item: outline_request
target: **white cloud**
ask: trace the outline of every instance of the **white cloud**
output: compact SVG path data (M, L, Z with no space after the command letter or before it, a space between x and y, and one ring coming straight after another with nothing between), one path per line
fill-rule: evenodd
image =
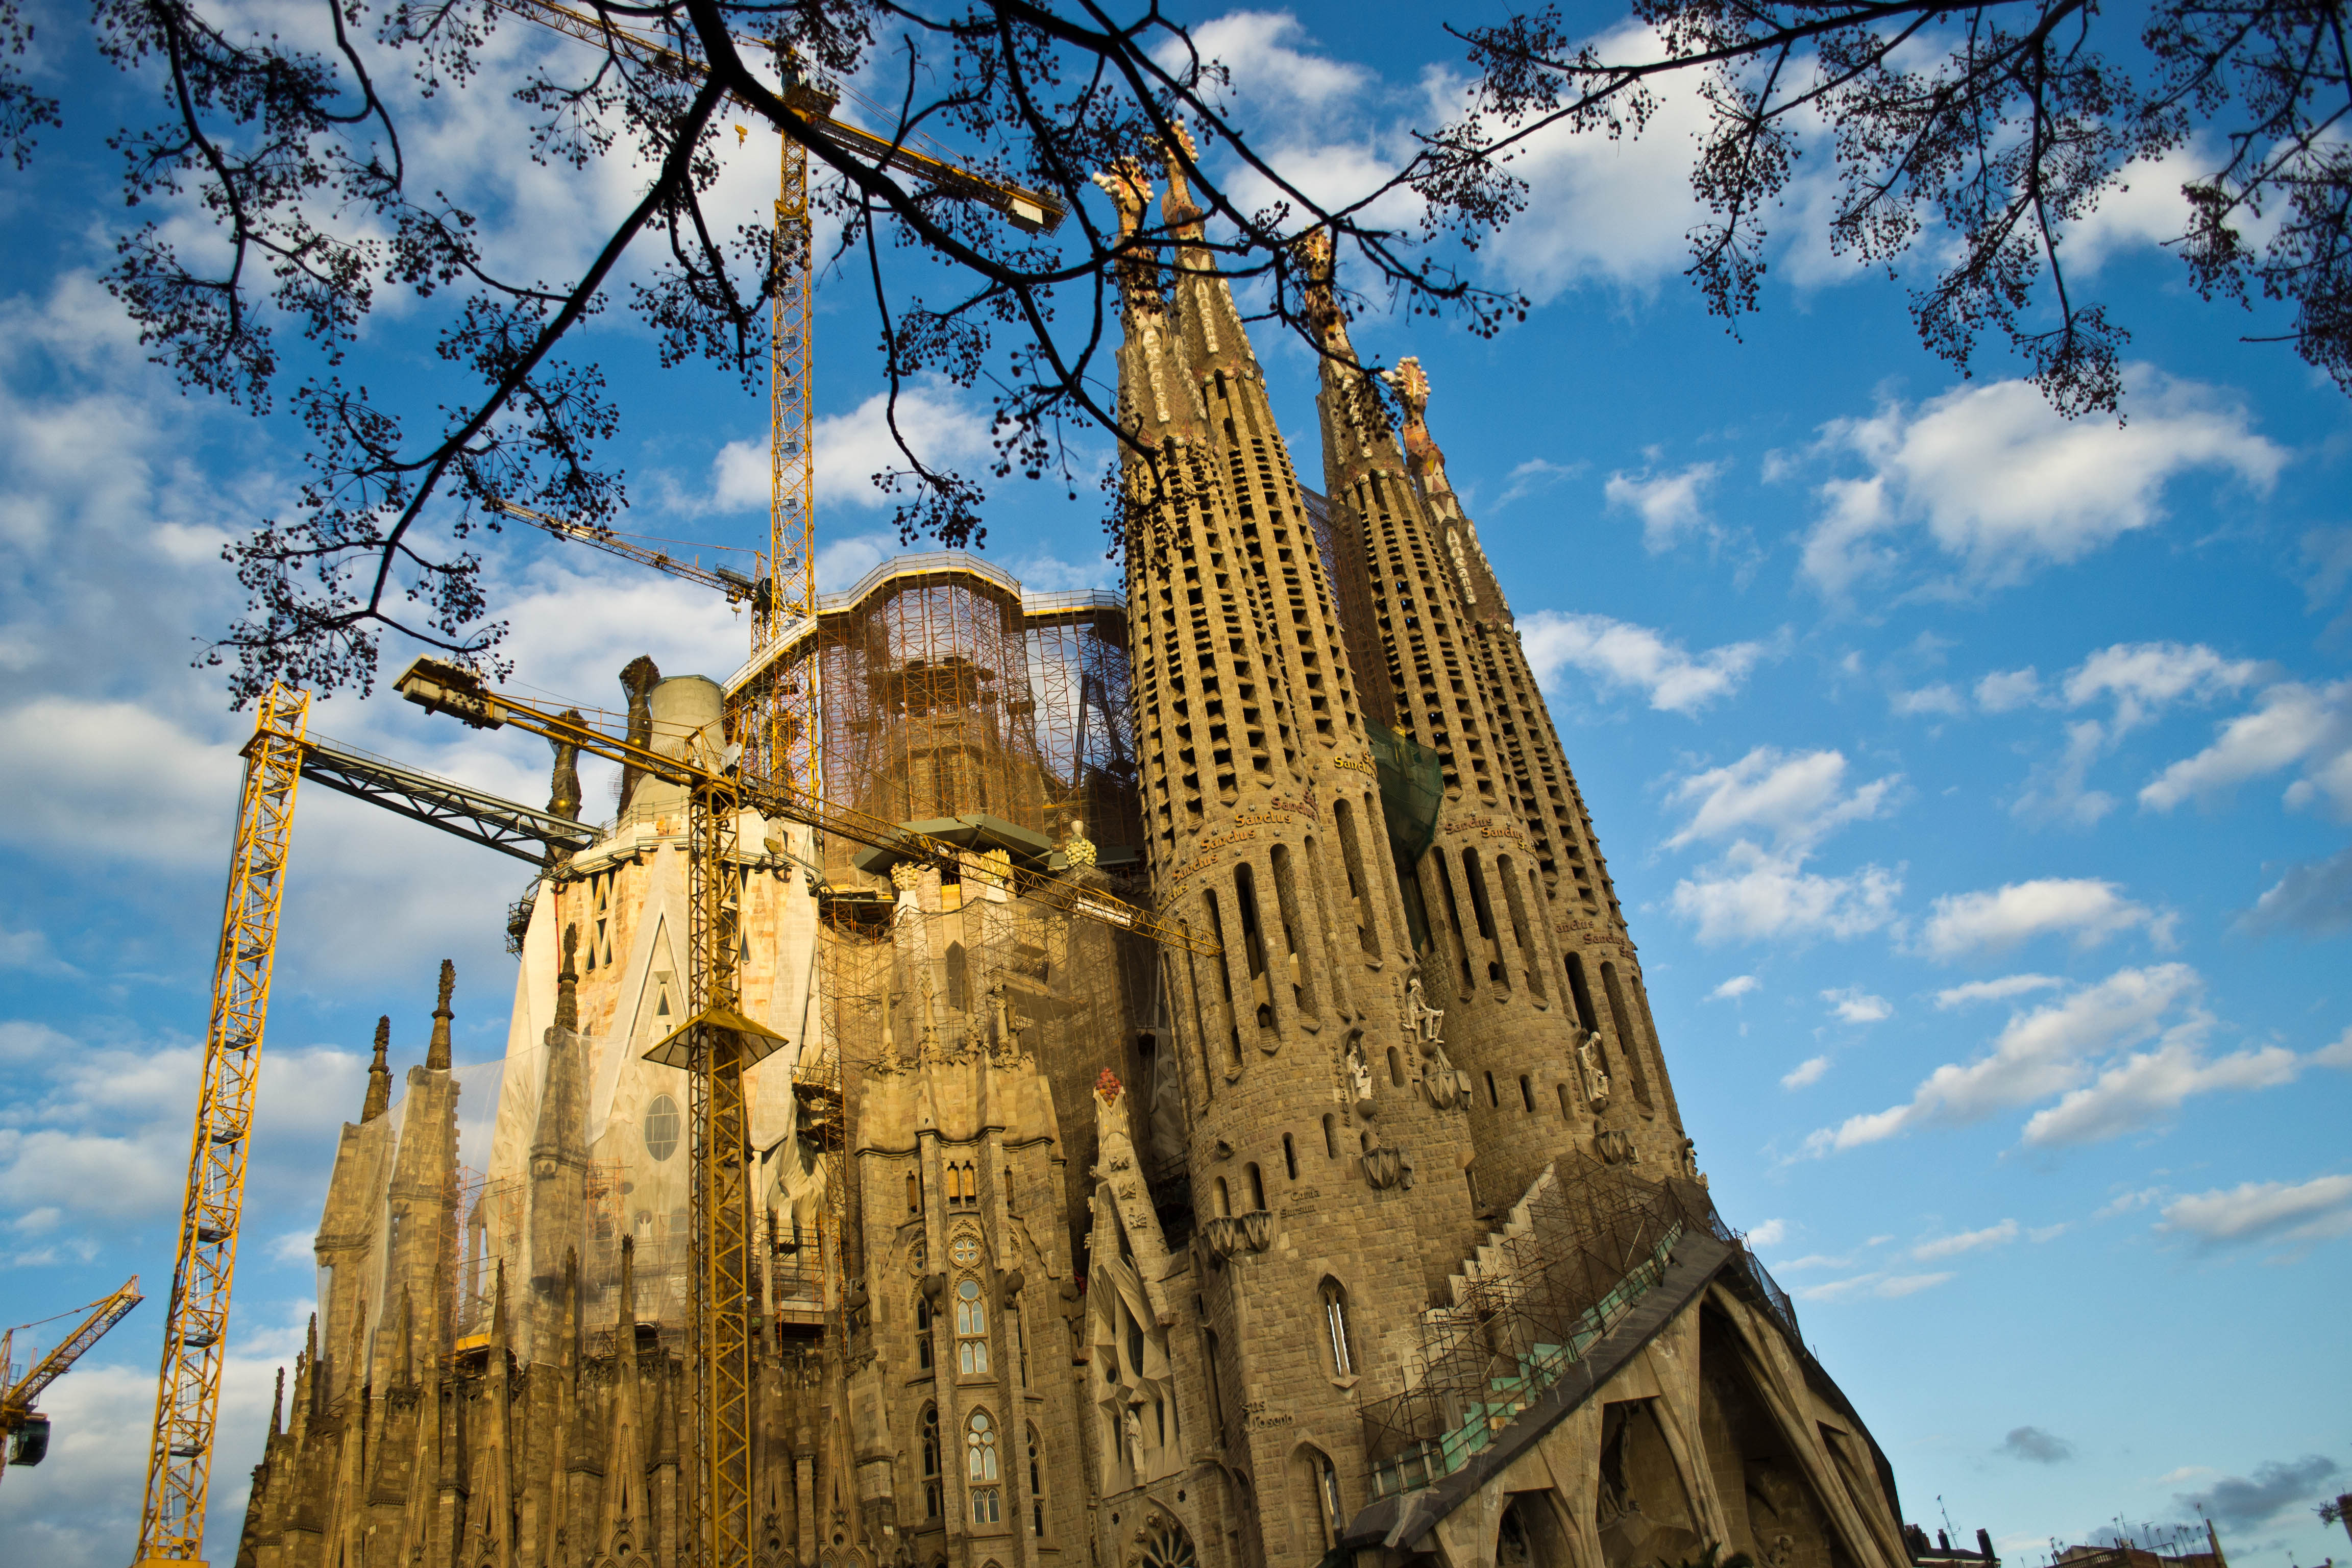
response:
M1233 100L1237 104L1278 103L1286 110L1317 110L1362 93L1374 84L1372 73L1361 66L1308 51L1312 42L1297 16L1288 13L1240 10L1213 18L1192 28L1192 42L1204 58L1222 64L1231 73Z
M1851 789L1846 786L1847 759L1838 751L1818 751L1790 755L1770 746L1758 746L1733 763L1702 772L1679 781L1668 794L1669 804L1693 807L1689 822L1666 842L1678 848L1698 839L1724 839L1760 827L1782 847L1811 846L1842 825L1882 816L1889 809L1903 776L1891 774Z
M1935 1004L1940 1011L1980 1002L2004 1000L2013 996L2062 986L2066 983L2058 977L2032 973L2022 973L1988 981L1969 983L1937 991Z
M2282 682L2259 693L2256 709L2224 724L2216 741L2204 750L2168 767L2138 793L2142 807L2168 812L2189 799L2208 799L2244 781L2301 763L2304 774L2284 795L2286 804L2296 808L2315 803L2324 794L2340 815L2352 816L2352 679L2316 688L2299 682Z
M1520 621L1521 641L1531 668L1543 684L1556 687L1560 671L1572 666L1604 689L1634 690L1644 695L1654 710L1691 714L1736 692L1768 650L1766 644L1751 641L1726 644L1695 656L1653 629L1605 616L1540 610Z
M2321 860L2288 866L2277 882L2263 891L2240 921L2244 929L2261 933L2293 929L2309 935L2327 934L2352 927L2352 847Z
M2056 1105L2036 1113L2025 1125L2023 1140L2028 1145L2054 1146L2105 1141L2154 1122L2194 1095L2225 1089L2242 1090L2277 1087L2297 1078L2304 1063L2291 1051L2275 1044L2207 1060L2194 1034L2184 1031L2169 1036L2153 1050L2133 1053L2105 1068L2093 1083L2066 1094Z
M1696 924L1701 943L1827 936L1843 940L1881 928L1895 917L1894 901L1903 887L1899 874L1871 864L1845 876L1828 877L1804 871L1802 852L1765 850L1743 840L1732 845L1719 862L1677 882L1670 900L1675 914Z
M1707 1000L1736 1000L1759 988L1760 983L1754 974L1742 974L1725 981L1709 993Z
M2259 678L2262 666L2257 661L2228 659L2204 644L2150 643L2114 645L2093 654L2064 679L2062 691L2068 707L2079 708L2106 697L2116 703L2115 722L2117 731L2138 726L2166 707L2181 700L2208 701L2242 689Z
M1825 990L1821 993L1822 999L1832 1004L1832 1012L1842 1021L1851 1024L1860 1024L1882 1021L1892 1016L1893 1008L1884 997L1865 993L1859 985Z
M2242 689L2257 679L2262 667L2255 661L2227 658L2204 644L2145 643L2114 645L2092 654L2063 680L2047 703L2078 710L2104 700L2113 703L2113 717L2105 721L2084 718L2066 725L2066 744L2059 756L2038 763L2011 809L2024 818L2091 826L2115 806L2112 795L2088 786L2089 771L2126 734L2179 701L2209 702ZM2038 684L2033 693L1995 686L1991 706L2038 696ZM1981 693L1990 684L2011 680L2009 676L1990 676L1979 685Z
M1912 1258L1920 1261L1932 1261L1990 1247L2005 1245L2014 1240L2020 1233L2019 1224L2012 1218L1981 1229L1935 1238L1915 1245L1911 1250Z
M1549 489L1559 482L1582 471L1584 464L1557 464L1542 458L1528 458L1513 467L1507 477L1507 487L1499 498L1487 510L1497 512L1520 499Z
M2189 1237L2208 1249L2269 1240L2317 1240L2352 1233L2352 1175L2322 1176L2293 1185L2278 1182L2247 1183L2231 1189L2217 1189L2176 1199L2164 1207L2158 1230Z
M1891 404L1872 417L1834 422L1824 428L1821 449L1861 460L1864 473L1833 478L1820 487L1821 515L1805 538L1801 571L1822 593L1842 597L1864 584L1894 576L1904 563L1905 537L1920 527L1943 560L1941 592L1974 591L2016 584L2044 565L2073 562L2162 518L2162 494L2172 479L2195 471L2218 471L2260 491L2270 487L2287 459L2284 450L2252 431L2248 412L2211 388L2133 366L2128 424L2066 420L2053 411L2040 391L2022 379L1956 389L1913 409Z
M1965 1067L1950 1063L1936 1068L1906 1104L1853 1118L1809 1137L1805 1152L1819 1155L1874 1142L1927 1124L1969 1124L2001 1110L2055 1099L2026 1121L2021 1138L2028 1147L2054 1148L2110 1140L2157 1122L2199 1094L2273 1088L2293 1081L2310 1067L2352 1068L2352 1035L2304 1057L2273 1043L2210 1058L2204 1042L2215 1021L2197 1002L2201 982L2187 964L2172 963L2151 968L2121 970L2102 983L2011 1018L1988 1054ZM2100 1218L2153 1196L2154 1189L2101 1209ZM1988 985L2014 992L2024 988L1997 981Z
M1779 1245L1787 1238L1790 1229L1786 1220L1777 1217L1766 1221L1751 1228L1747 1234L1747 1241L1753 1247L1771 1247Z
M55 954L46 931L36 930L18 932L0 929L0 970L20 970L37 974L71 976L79 973Z
M2008 712L2038 700L2042 693L2039 675L2032 666L2021 669L1990 673L1980 679L1973 689L1974 697L1979 708L1990 713Z
M2105 1052L2137 1043L2156 1033L2174 1010L2192 1003L2201 982L2186 964L2173 963L2148 969L2127 969L2062 1000L2013 1017L1985 1056L1965 1067L1951 1063L1939 1067L1919 1085L1911 1101L1885 1110L1851 1117L1837 1129L1818 1131L1807 1142L1808 1153L1840 1152L1895 1136L1922 1125L1976 1122L1995 1112L2067 1092L2080 1085L2089 1073L2088 1062Z
M2163 942L2168 931L2168 920L2122 896L2118 884L2089 879L2039 879L1994 889L1937 898L1923 934L1924 951L1938 961L2000 952L2040 934L2070 933L2078 948L2091 948L2120 931L2145 926Z
M1708 532L1708 521L1703 502L1704 492L1724 468L1721 462L1696 462L1676 471L1653 474L1646 470L1638 475L1612 472L1603 489L1609 507L1633 511L1643 519L1644 548L1652 554L1664 553L1688 534Z
M1709 121L1696 81L1677 75L1654 84L1659 102L1642 135L1618 138L1579 134L1559 126L1531 135L1509 169L1529 186L1527 206L1487 247L1502 279L1541 303L1571 288L1597 282L1618 289L1644 289L1681 272L1689 263L1689 232L1705 217L1689 184L1690 149ZM1652 58L1659 44L1645 28L1623 27L1592 40L1606 58ZM1459 101L1443 100L1435 107L1450 117Z
M1957 1277L1953 1271L1903 1275L1874 1272L1798 1289L1792 1294L1802 1300L1834 1301L1865 1294L1882 1299L1899 1299L1943 1284Z
M875 474L908 469L908 459L892 439L887 391L875 393L849 412L821 416L815 422L817 504L821 510L845 507L878 511L895 506L900 499L873 483ZM898 426L925 463L946 468L966 463L991 451L989 417L954 387L941 381L910 384L900 393L897 412ZM770 440L764 434L725 445L713 460L709 509L719 512L765 511L772 502Z
M1785 1089L1792 1090L1809 1086L1823 1077L1831 1065L1831 1058L1824 1055L1809 1058L1780 1078L1780 1085Z
M1938 682L1916 690L1895 690L1890 694L1890 709L1897 716L1916 716L1929 714L1958 716L1966 711L1966 701L1960 693L1949 684Z
M2092 1217L2097 1220L2111 1218L2146 1207L2168 1195L2168 1190L2159 1185L2123 1192L2095 1211Z

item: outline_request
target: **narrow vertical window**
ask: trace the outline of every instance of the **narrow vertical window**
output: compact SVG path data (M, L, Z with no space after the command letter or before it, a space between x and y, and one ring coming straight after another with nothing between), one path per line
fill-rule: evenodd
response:
M1336 1280L1327 1278L1319 1288L1327 1342L1333 1376L1346 1377L1353 1374L1353 1359L1345 1289Z
M1033 1536L1042 1539L1045 1532L1045 1488L1042 1449L1037 1429L1032 1425L1025 1429L1029 1487L1032 1514Z
M1306 929L1297 891L1292 858L1287 847L1276 844L1270 851L1285 958L1296 1008L1311 1016L1318 1011L1310 966L1305 963L1302 936Z
M937 1519L941 1516L942 1490L941 1456L937 1405L926 1404L921 1414L921 1459L927 1519Z
M1391 1046L1386 1051L1388 1068L1392 1086L1402 1088L1405 1083L1405 1074L1402 1057L1399 1047Z
M929 1300L919 1294L916 1300L914 1311L917 1334L919 1368L929 1371L934 1364L933 1323L934 1317Z
M1328 1157L1334 1159L1338 1158L1338 1149L1336 1138L1336 1119L1333 1114L1326 1113L1322 1118L1322 1125Z
M1361 951L1370 957L1381 957L1380 944L1366 889L1366 879L1352 808L1348 801L1339 798L1333 805L1347 882Z
M1275 1026L1275 1015L1271 1004L1272 994L1267 956L1252 868L1244 863L1234 869L1234 888L1256 1025L1261 1033L1271 1033Z
M1289 1179L1295 1182L1297 1178L1298 1172L1293 1135L1286 1131L1282 1140L1286 1173Z
M1640 1033L1627 1006L1615 966L1612 962L1604 961L1601 966L1604 992L1635 1099L1643 1109L1651 1109L1652 1101L1645 1068Z
M1486 1071L1484 1075L1486 1086L1489 1096L1490 1107L1499 1107L1499 1096L1494 1075L1491 1071Z
M1517 1079L1525 1110L1531 1114L1536 1110L1535 1101L1529 1076L1522 1073Z
M1253 1211L1260 1211L1267 1208L1261 1169L1255 1162L1245 1165L1244 1171Z

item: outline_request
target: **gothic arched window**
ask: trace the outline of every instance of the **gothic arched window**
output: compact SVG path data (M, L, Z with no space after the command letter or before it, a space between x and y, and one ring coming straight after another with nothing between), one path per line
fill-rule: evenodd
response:
M1001 1490L997 1484L1000 1471L996 1432L992 1419L985 1410L975 1410L969 1418L966 1434L967 1476L971 1488L973 1523L996 1523L1001 1519Z
M957 1284L954 1309L954 1327L958 1343L958 1373L969 1375L986 1374L989 1371L988 1342L986 1339L986 1311L978 1280L967 1278Z

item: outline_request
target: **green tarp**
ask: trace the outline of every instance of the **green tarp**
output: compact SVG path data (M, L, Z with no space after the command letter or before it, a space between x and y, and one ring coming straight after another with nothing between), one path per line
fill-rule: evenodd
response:
M1444 795L1443 772L1439 755L1368 718L1363 721L1376 768L1386 830L1402 865L1411 867L1433 841L1438 810Z

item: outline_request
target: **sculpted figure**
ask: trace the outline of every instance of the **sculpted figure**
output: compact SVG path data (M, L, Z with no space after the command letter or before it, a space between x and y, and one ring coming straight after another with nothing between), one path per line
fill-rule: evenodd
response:
M1420 1038L1423 1055L1439 1054L1439 1042L1444 1011L1427 1005L1420 977L1416 974L1409 979L1407 984L1408 1028Z
M1577 1049L1578 1063L1588 1103L1594 1111L1604 1110L1609 1103L1611 1081L1595 1045L1596 1037L1588 1031Z

